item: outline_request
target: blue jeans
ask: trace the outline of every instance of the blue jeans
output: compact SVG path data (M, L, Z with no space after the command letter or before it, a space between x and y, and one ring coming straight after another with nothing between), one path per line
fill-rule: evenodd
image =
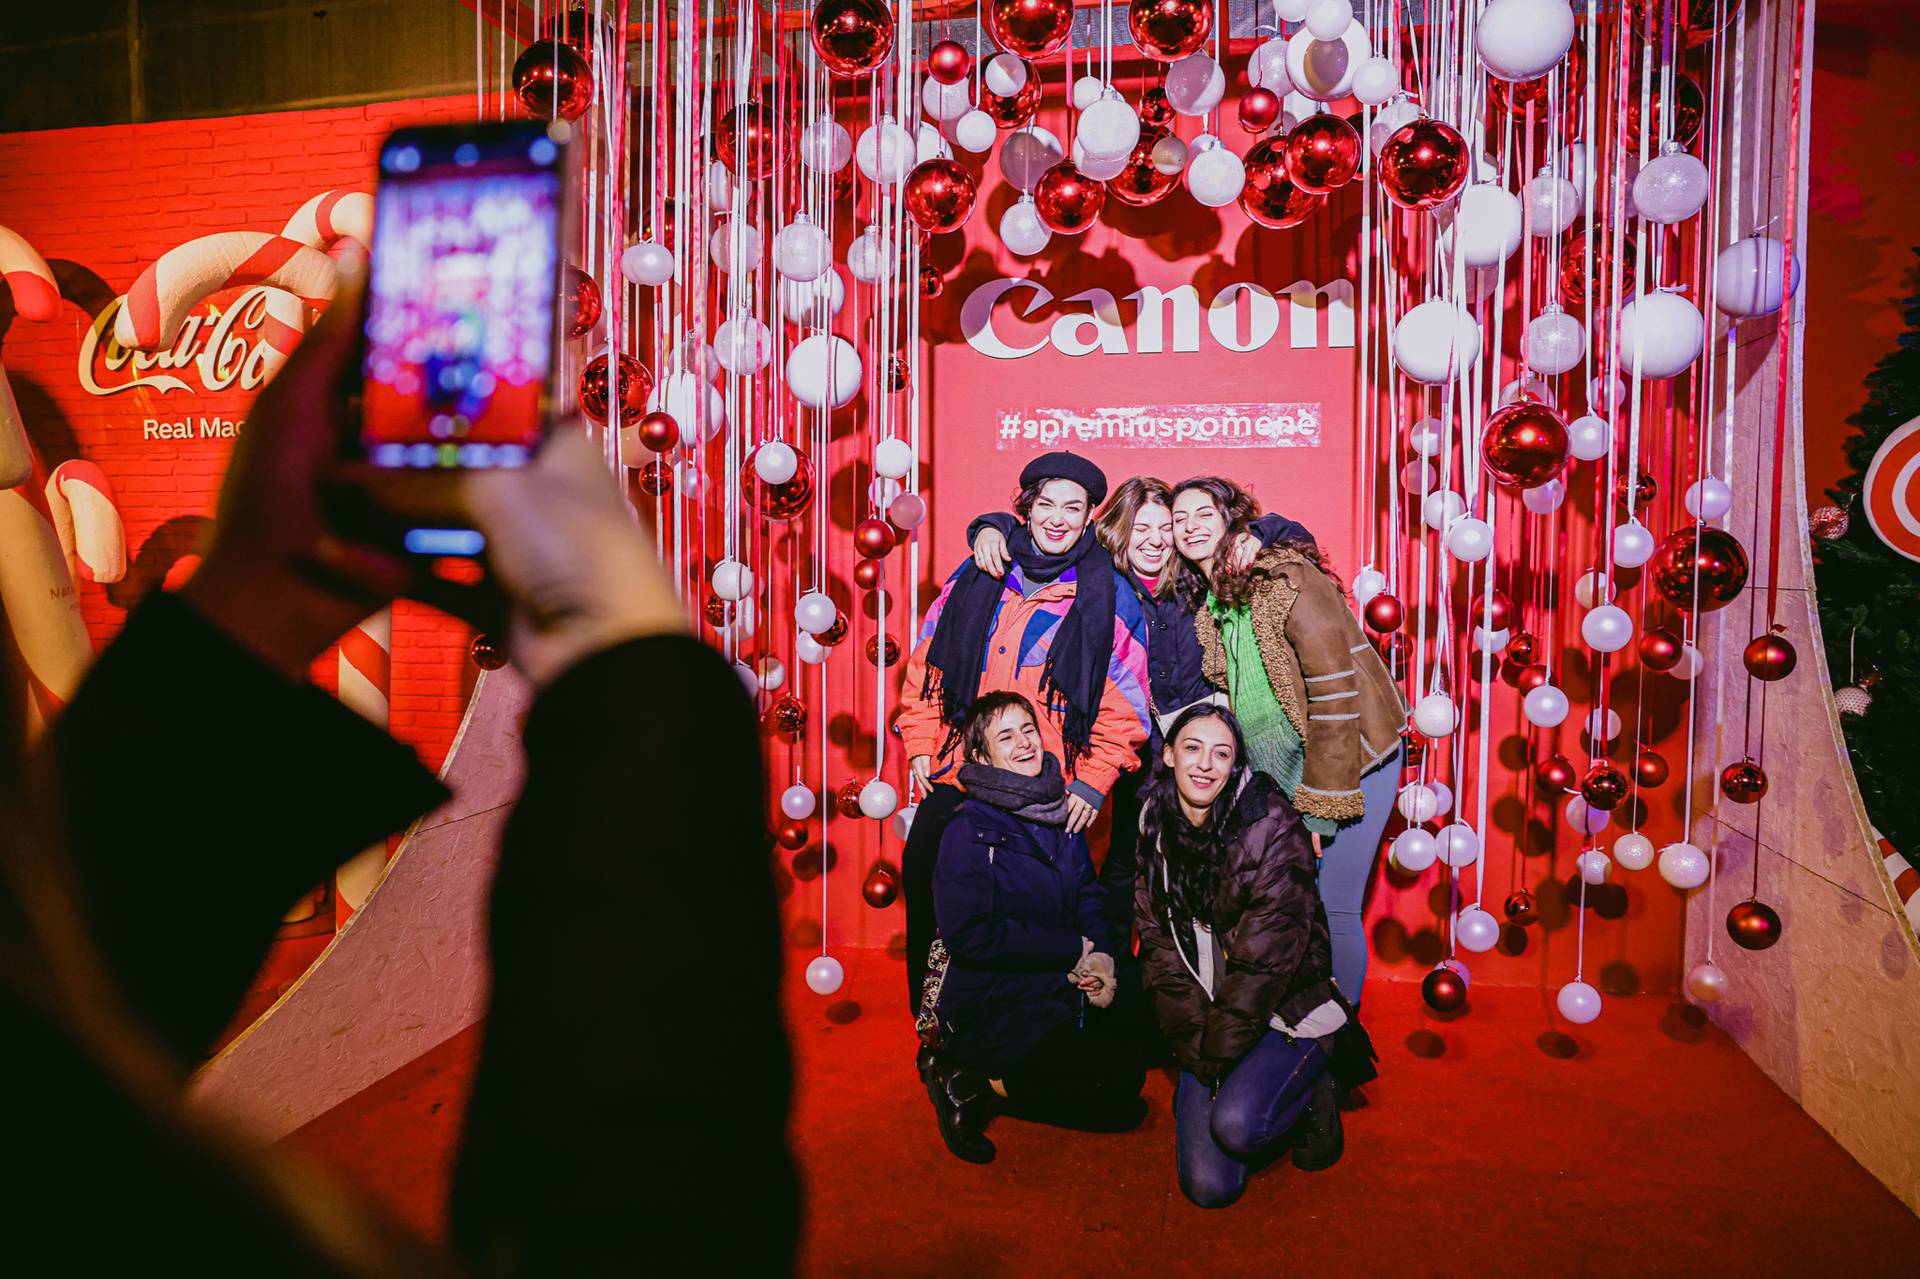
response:
M1200 1207L1226 1207L1238 1199L1247 1184L1250 1163L1287 1132L1304 1111L1313 1082L1328 1065L1328 1056L1319 1039L1292 1039L1270 1028L1221 1084L1217 1098L1193 1073L1181 1071L1174 1101L1179 1186L1188 1199Z
M1394 809L1404 749L1400 747L1360 780L1365 814L1357 821L1341 828L1331 837L1323 837L1318 880L1330 932L1333 979L1352 1004L1359 1005L1368 957L1362 910L1386 824Z

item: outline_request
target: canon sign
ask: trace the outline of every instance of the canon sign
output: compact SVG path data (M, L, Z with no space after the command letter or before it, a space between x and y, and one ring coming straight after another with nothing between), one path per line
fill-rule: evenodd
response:
M1146 285L1118 299L1106 289L1090 288L1063 300L1085 308L1061 313L1053 322L1045 338L1026 345L1011 345L992 326L996 303L1022 289L1034 295L1019 315L1026 320L1055 300L1051 291L1032 279L1001 277L977 287L963 302L960 321L969 346L994 359L1019 359L1050 346L1065 356L1157 354L1164 352L1198 352L1201 343L1202 307L1197 289L1191 283L1164 290ZM1282 307L1276 294L1257 284L1238 282L1225 285L1205 307L1205 327L1215 344L1232 353L1250 353L1266 347L1279 333ZM1356 339L1353 283L1342 278L1319 286L1303 279L1280 291L1288 299L1290 348L1318 347L1318 297L1326 298L1327 348L1354 347ZM1134 304L1131 325L1122 318L1121 302Z

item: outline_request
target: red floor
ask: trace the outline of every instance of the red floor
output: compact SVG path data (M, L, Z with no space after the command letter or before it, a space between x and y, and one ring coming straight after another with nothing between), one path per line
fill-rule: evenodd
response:
M1411 984L1371 988L1368 1019L1383 1062L1364 1109L1347 1116L1347 1158L1330 1173L1300 1174L1284 1161L1257 1178L1238 1206L1208 1213L1186 1204L1174 1184L1169 1082L1157 1075L1148 1084L1155 1111L1141 1130L1117 1138L1072 1134L1001 1120L991 1130L1001 1155L990 1167L965 1166L946 1155L914 1075L898 965L878 952L844 953L848 984L833 1001L797 989L791 1005L800 1070L793 1143L807 1175L809 1229L801 1270L819 1276L1297 1275L1486 1276L1726 1274L1884 1276L1920 1273L1920 1223L1693 1010L1662 997L1616 998L1589 1028L1555 1023L1539 990L1477 989L1469 1012L1445 1023L1424 1012ZM327 1160L421 1231L434 1232L474 1038L463 1035L303 1129L291 1141Z

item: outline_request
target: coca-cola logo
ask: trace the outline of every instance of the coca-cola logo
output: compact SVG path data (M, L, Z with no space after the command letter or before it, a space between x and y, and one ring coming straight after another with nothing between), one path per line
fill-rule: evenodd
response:
M79 352L78 373L81 386L92 395L107 396L145 387L164 395L176 392L254 390L266 381L274 355L264 339L263 328L268 319L268 287L248 288L222 310L211 305L186 317L172 345L161 351L134 351L122 346L113 336L114 322L124 299L115 298L95 316ZM191 374L199 384L196 389L181 373Z

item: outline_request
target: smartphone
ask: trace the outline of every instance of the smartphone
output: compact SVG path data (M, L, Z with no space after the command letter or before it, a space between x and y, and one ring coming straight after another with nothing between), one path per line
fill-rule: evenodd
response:
M540 120L401 128L382 143L364 318L357 458L376 467L428 471L526 465L545 439L555 398L561 325L558 291L563 245L572 243L575 211L567 145ZM485 544L477 531L447 528L409 528L402 534L406 550L423 555L477 555Z

